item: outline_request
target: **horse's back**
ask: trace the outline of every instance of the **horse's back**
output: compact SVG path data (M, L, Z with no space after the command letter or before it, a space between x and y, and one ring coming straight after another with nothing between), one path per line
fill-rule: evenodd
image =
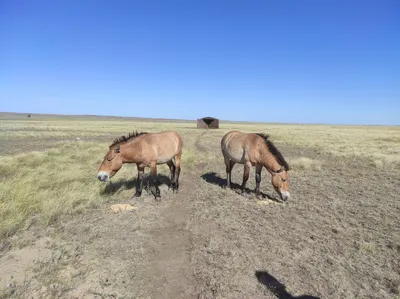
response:
M163 144L175 143L181 146L182 146L183 143L182 138L178 132L173 130L169 130L165 131L153 133L157 138L158 143Z
M234 140L234 142L238 142L238 140L243 138L245 135L245 133L235 130L233 130L228 132L222 137L221 142L221 146L224 146L231 141Z
M179 133L173 130L164 131L155 133L150 133L149 137L147 141L150 147L153 149L154 153L157 157L157 163L161 163L160 164L168 162L176 156L181 154L182 152L183 143L182 138Z
M261 139L257 134L251 133L246 133L234 130L236 131L231 131L225 134L221 141L221 149L224 156L237 163L244 163L248 161L254 161L258 156L258 151L259 147L258 144Z

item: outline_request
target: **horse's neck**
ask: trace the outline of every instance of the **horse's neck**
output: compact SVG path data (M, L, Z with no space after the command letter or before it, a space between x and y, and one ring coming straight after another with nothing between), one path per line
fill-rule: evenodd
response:
M268 151L266 151L261 155L262 159L262 163L264 167L273 172L279 170L281 166L280 165L276 159L274 155L272 155L272 153Z
M141 142L137 142L131 141L133 142L128 142L122 145L121 144L121 149L122 157L125 162L135 163L137 162L141 162L141 158L142 154L143 151Z

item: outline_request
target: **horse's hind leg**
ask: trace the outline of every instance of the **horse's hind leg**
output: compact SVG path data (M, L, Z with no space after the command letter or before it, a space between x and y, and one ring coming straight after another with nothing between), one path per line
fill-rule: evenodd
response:
M157 166L156 161L152 161L150 165L151 171L150 170L151 180L151 191L153 195L154 195L156 200L161 198L160 194L160 190L158 186L157 177Z
M167 164L170 170L170 183L171 181L169 188L172 188L174 192L175 190L176 185L175 182L175 175L176 167L173 161L171 160L172 161L168 161Z
M179 188L179 179L181 172L181 161L182 153L180 153L175 156L175 174L174 178L175 184L175 191L178 192Z
M231 174L233 167L235 164L235 162L234 162L228 158L229 157L224 156L224 160L226 167L227 184L226 185L227 188L231 188L232 181L231 178Z
M260 190L261 174L262 168L263 166L261 164L257 164L259 165L256 165L256 172L255 176L256 186L255 190L256 196L258 199L261 195Z
M181 171L181 158L182 154L180 153L175 156L175 163L173 163L174 168L173 169L173 176L172 173L172 169L171 172L171 178L172 184L171 182L172 191L174 192L178 192L179 188L179 178ZM171 170L171 167L170 168Z
M246 191L245 192L246 186L246 184L249 178L249 175L251 167L252 166L250 162L246 162L244 165L243 181L242 182L241 188L241 192L243 195Z

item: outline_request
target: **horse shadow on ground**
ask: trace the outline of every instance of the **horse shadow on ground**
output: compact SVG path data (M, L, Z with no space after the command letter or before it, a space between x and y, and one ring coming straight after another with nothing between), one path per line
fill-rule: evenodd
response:
M121 179L115 182L109 182L100 192L101 195L111 195L117 193L120 189L125 190L136 189L137 179L137 178L126 180L128 179ZM157 185L159 186L163 185L170 186L171 182L171 181L169 177L162 174L158 174L157 177ZM144 189L147 193L151 192L149 191L150 181L150 177L149 175L145 175L143 179L143 191Z
M211 184L217 185L222 188L225 189L226 187L227 179L222 178L214 172L208 172L200 176L202 179ZM268 199L276 202L281 203L281 201L275 197L272 196L268 194L261 192L262 199ZM241 187L240 185L236 183L232 183L231 185L231 189L235 191L236 193L240 194L241 192ZM247 194L254 193L255 193L254 190L249 190L251 189L247 188L245 189Z
M255 275L260 283L267 287L269 291L273 293L278 299L320 299L319 297L308 295L294 296L287 292L286 290L286 286L280 282L274 277L272 275L265 271L257 271L256 270Z

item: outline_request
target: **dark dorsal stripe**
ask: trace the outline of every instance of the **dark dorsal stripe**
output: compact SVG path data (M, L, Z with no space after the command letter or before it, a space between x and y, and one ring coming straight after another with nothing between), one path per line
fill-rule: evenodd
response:
M290 168L288 164L281 153L272 142L267 138L271 137L267 134L259 133L257 133L257 135L263 138L268 148L268 149L271 153L276 159L279 164L284 167L287 172L288 170L289 172Z
M136 132L129 133L129 135L127 136L122 136L118 138L117 137L109 147L111 147L110 148L120 143L125 142L132 140L136 137L142 135L147 134L147 132L140 132L140 133L136 131Z

